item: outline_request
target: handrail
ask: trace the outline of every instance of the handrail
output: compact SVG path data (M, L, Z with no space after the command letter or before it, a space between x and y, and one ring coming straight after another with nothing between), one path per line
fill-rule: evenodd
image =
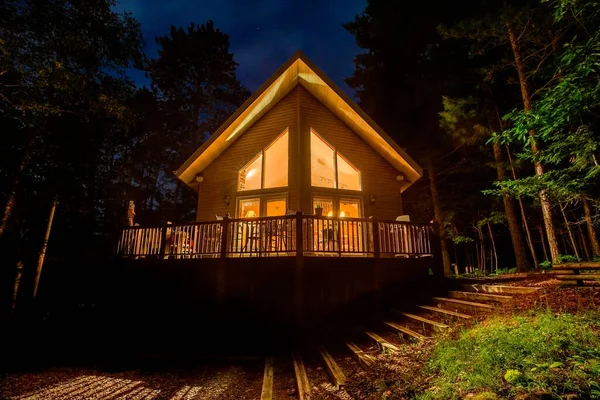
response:
M298 214L270 217L240 218L233 219L226 217L221 220L144 227L136 226L123 228L115 247L115 254L123 257L146 258L150 257L167 258L238 257L301 256L308 255L381 257L414 256L427 256L433 253L431 238L432 224L400 221L379 221L375 218L357 218L308 215Z

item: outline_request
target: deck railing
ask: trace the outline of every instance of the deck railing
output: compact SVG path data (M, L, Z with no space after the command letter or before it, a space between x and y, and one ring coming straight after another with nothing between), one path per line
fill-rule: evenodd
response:
M380 221L376 219L323 217L299 213L292 215L269 217L234 219L226 218L222 220L181 225L167 225L159 227L127 227L121 231L115 247L115 255L123 257L168 259L169 258L201 258L295 256L321 256L340 257L345 256L368 257L416 257L432 255L431 236L432 224L423 224L395 221Z

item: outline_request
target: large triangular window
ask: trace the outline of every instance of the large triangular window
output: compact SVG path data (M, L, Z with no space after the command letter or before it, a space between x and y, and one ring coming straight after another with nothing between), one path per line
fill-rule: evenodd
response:
M244 191L280 187L284 187L288 185L288 140L289 136L287 128L282 134L257 155L243 168L238 172L238 191Z
M342 155L313 130L311 128L311 185L318 187L333 188L358 191L362 190L361 183L361 172L355 167Z

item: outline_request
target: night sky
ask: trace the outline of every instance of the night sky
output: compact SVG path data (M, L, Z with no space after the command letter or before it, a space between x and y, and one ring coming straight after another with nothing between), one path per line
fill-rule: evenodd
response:
M297 50L301 50L337 84L350 95L355 95L345 84L343 79L352 75L354 69L353 58L360 50L355 44L354 37L340 25L349 21L362 12L366 4L366 0L325 0L319 1L259 0L120 0L117 10L130 10L141 23L147 55L153 58L158 50L154 38L167 33L170 25L186 27L192 22L200 24L212 19L220 30L230 35L231 49L238 64L238 79L253 92L263 83ZM140 72L131 75L140 85L149 82Z

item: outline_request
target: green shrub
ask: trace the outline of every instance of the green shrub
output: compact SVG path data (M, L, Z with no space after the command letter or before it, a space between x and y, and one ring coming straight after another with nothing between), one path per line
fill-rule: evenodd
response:
M495 318L477 327L463 331L457 339L444 339L437 344L429 364L430 372L436 375L434 384L423 398L464 398L468 393L493 392L503 397L513 396L520 392L548 393L554 395L575 393L586 398L600 398L600 388L596 382L600 382L600 336L593 326L598 320L598 315L576 316L569 314L554 315L548 312L529 317Z

